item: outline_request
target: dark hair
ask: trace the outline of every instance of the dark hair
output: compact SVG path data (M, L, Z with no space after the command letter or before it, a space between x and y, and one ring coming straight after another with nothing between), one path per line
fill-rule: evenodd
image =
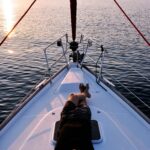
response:
M79 88L81 93L85 91L86 90L86 86L82 83L80 83Z

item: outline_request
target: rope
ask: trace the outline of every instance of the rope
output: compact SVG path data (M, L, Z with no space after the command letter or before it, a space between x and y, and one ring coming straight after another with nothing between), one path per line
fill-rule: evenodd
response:
M149 47L150 45L150 43L149 42L144 35L138 28L130 18L119 4L116 0L114 0L114 1L119 8L122 12L124 15L128 20L131 24L136 30L143 39L147 44Z
M31 8L34 4L36 1L37 0L34 0L29 7L25 12L16 23L13 27L7 34L4 38L0 43L0 46L3 44L8 37L13 31L21 21L26 15Z

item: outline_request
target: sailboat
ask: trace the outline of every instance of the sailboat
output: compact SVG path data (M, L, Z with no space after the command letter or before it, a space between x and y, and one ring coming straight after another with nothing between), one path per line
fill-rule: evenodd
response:
M150 150L150 120L143 114L115 89L115 85L103 76L103 62L105 51L104 45L99 45L101 52L97 60L92 59L87 53L88 49L94 44L94 41L88 40L84 40L84 36L82 34L77 42L76 36L76 0L71 0L71 11L72 33L72 39L70 43L68 34L66 34L45 48L44 51L48 72L48 78L46 78L35 87L32 93L25 98L16 109L15 108L12 112L0 126L0 150L54 150L57 142L57 128L60 118L60 114L67 100L68 95L71 93L79 93L79 87L80 83L89 84L91 96L87 101L89 107L90 107L92 115L92 140L93 146L95 150L101 150L99 149L108 150L112 149L115 150ZM48 50L54 45L62 49L62 55L54 63L50 65L48 57ZM61 68L55 75L51 76L51 70L57 63L61 63L62 57L65 63L65 66ZM96 70L96 74L93 70L91 70L89 66L94 66ZM87 59L93 63L88 66L86 62Z

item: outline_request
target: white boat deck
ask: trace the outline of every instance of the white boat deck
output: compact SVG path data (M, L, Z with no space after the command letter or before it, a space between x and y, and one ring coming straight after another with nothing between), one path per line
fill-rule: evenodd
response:
M92 112L92 119L97 120L101 129L102 138L103 138L102 142L98 144L94 144L94 149L97 150L137 150L150 150L150 125L131 108L119 97L113 92L109 88L102 84L103 88L95 83L95 77L91 74L85 70L82 71L78 68L72 67L69 72L66 68L53 80L52 84L47 84L47 86L34 97L22 110L9 122L6 127L1 130L0 137L0 150L54 150L54 145L51 138L52 136L54 122L60 119L60 113L69 93L74 92L79 92L78 86L80 82L84 82L89 83L92 96L88 101L90 107Z

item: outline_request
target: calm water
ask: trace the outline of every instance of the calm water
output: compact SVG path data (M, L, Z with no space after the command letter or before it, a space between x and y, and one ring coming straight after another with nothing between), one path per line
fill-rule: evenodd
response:
M51 0L43 2L42 0L38 0L32 9L7 40L0 48L0 122L2 122L7 115L16 107L19 102L35 85L37 81L39 81L46 71L46 66L42 49L65 33L70 34L70 27L69 0ZM150 106L150 49L135 31L120 12L113 1L107 0L80 0L78 3L78 18L77 33L78 35L82 33L87 37L93 38L99 43L104 45L108 52L105 59L105 67L104 71L112 75L113 79L109 79L117 85L117 89L121 92L136 105L136 100L127 92L122 89L115 80L119 81L125 85L143 101ZM22 0L22 3L18 0L0 0L0 40L2 40L5 35L29 5L32 1ZM150 42L150 0L139 0L138 2L135 0L120 0L121 4ZM54 61L56 52L52 50L51 55L51 61ZM150 117L150 111L147 110L146 114ZM59 70L56 67L54 71Z

